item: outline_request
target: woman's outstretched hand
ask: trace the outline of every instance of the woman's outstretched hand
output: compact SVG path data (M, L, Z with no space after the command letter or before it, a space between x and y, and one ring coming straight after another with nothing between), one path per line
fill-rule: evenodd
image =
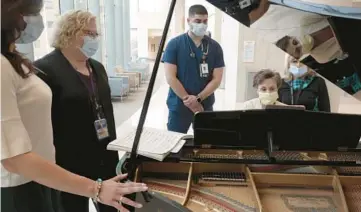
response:
M107 180L102 183L102 185L101 189L99 193L99 199L100 203L111 206L119 210L120 211L129 211L123 207L122 204L126 204L132 206L136 208L140 208L143 206L142 205L127 198L124 195L145 191L149 188L143 183L137 183L131 182L121 183L119 182L127 177L127 174L122 174L124 175L119 175L111 179Z

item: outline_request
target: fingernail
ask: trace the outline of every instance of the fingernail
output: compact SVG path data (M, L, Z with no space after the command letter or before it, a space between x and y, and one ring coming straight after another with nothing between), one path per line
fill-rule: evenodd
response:
M142 208L144 206L141 204L137 204L136 207L138 208Z

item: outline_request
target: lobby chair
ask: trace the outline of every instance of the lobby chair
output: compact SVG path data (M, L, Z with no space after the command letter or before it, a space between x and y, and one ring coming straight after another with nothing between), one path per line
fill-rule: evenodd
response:
M136 71L128 71L124 70L121 66L117 66L115 69L115 76L120 76L128 77L129 81L129 87L134 90L138 89L140 87L141 79L141 73Z

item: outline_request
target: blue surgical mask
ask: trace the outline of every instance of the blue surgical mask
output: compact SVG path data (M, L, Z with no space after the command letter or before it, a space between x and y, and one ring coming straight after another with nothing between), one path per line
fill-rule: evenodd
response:
M15 42L18 44L24 44L31 43L35 41L39 38L42 33L44 29L44 25L42 16L39 14L40 15L32 16L23 16L24 22L25 20L26 25L25 29L22 31L21 32L20 36Z
M98 51L99 45L99 40L97 38L93 38L89 36L84 36L84 41L83 45L80 49L81 52L88 58L92 57Z
M190 23L190 29L193 34L198 37L203 37L205 34L207 30L207 24L201 23Z
M308 67L304 65L300 66L302 67L298 67L295 65L290 65L289 71L294 77L298 77L302 76L307 73L308 69Z

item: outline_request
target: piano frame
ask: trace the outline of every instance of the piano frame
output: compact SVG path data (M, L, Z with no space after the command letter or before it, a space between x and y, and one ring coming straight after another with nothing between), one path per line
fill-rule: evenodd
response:
M258 211L271 211L269 203L263 197L274 188L275 192L273 195L284 192L291 196L297 196L297 192L306 194L304 196L312 196L313 191L325 189L331 194L338 211L349 212L355 211L355 203L350 200L347 194L344 190L350 187L358 187L361 193L361 175L355 176L346 176L338 172L337 167L329 166L315 166L313 167L321 173L286 173L281 169L282 173L260 171L256 169L252 172L252 165L241 163L233 163L218 161L201 162L197 161L192 162L184 161L176 161L171 159L161 162L146 159L138 166L135 177L135 181L147 183L150 189L168 196L167 192L158 188L162 183L162 177L148 177L155 174L155 176L164 175L165 179L172 174L179 174L181 177L180 181L186 182L182 194L178 198L178 202L187 207L192 199L193 192L201 187L211 187L215 188L220 185L219 182L197 183L195 179L202 173L209 172L214 172L225 173L238 171L244 173L246 181L241 185L232 185L232 182L228 186L234 187L234 189L239 188L239 203L243 201L244 192L242 189L248 188L246 193L252 196L252 202L247 202ZM236 211L239 209L231 209L228 211ZM235 191L233 198L238 195ZM361 171L361 166L356 167ZM311 192L306 192L308 188Z

